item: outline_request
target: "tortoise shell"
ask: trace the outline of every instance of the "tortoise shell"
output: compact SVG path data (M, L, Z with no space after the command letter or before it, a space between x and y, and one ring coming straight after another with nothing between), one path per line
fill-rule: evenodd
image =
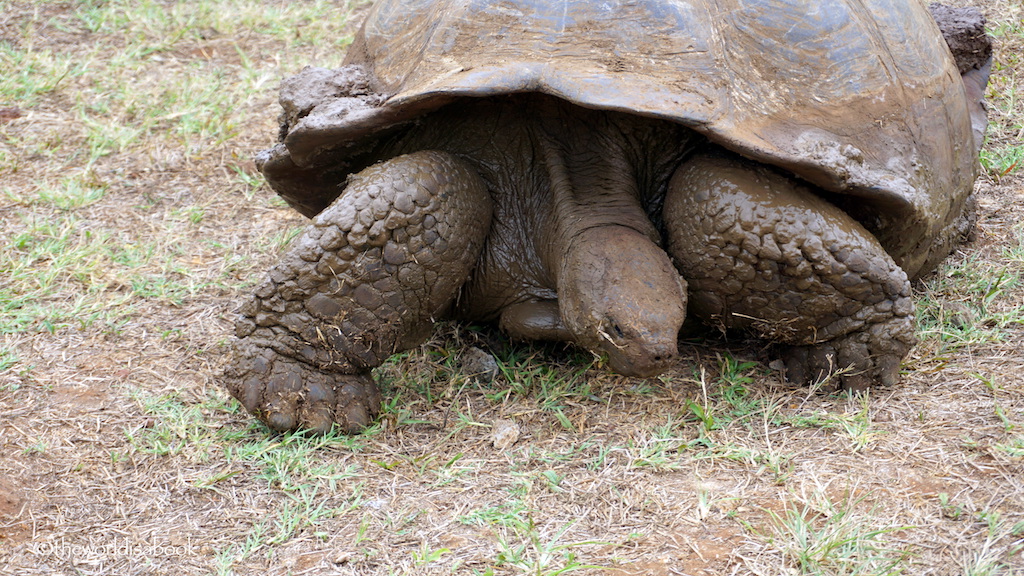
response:
M937 25L925 7L915 0L456 0L380 0L372 8L338 71L308 68L283 84L281 101L285 109L281 143L258 156L258 165L278 192L302 213L314 215L339 194L346 174L360 169L358 157L372 142L420 116L463 98L534 92L555 96L588 108L625 112L677 122L744 156L783 169L819 187L867 227L912 278L937 265L966 226L965 208L976 174L976 154L963 82Z

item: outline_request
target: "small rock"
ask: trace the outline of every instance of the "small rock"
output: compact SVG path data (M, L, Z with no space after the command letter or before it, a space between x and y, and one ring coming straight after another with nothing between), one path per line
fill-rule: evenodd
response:
M952 302L944 305L944 315L947 322L950 326L959 329L967 328L974 325L976 321L975 313L965 304L958 302Z
M0 108L0 122L8 121L12 121L15 119L20 118L23 114L20 108L14 107L7 107L3 108Z
M491 382L498 376L499 370L498 364L492 355L477 347L469 347L462 355L462 371L481 382Z
M495 449L500 450L504 450L512 446L518 439L520 435L520 427L515 421L507 419L499 419L494 422L492 426L491 440Z

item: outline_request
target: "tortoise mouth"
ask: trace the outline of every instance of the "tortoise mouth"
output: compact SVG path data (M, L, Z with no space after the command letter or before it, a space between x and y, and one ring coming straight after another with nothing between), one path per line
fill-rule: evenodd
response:
M608 356L610 368L620 375L632 377L647 377L656 376L666 371L670 366L674 364L678 356L678 350L675 340L652 345L642 346L635 343L623 346L607 341L607 345L602 347Z

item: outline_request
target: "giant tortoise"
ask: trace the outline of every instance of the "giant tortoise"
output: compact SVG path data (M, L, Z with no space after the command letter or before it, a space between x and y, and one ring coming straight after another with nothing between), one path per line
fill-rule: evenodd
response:
M609 368L624 375L650 376L668 369L677 355L677 336L687 314L722 329L744 331L775 343L791 380L805 382L830 378L848 388L895 383L900 362L915 341L909 281L931 270L968 231L985 81L984 55L961 74L932 16L917 0L563 0L383 0L373 6L339 69L308 68L283 83L280 143L258 156L256 163L275 191L313 221L242 307L226 386L245 407L274 430L359 430L375 418L381 397L369 372L394 353L423 342L438 319L493 321L514 338L569 341L608 357Z

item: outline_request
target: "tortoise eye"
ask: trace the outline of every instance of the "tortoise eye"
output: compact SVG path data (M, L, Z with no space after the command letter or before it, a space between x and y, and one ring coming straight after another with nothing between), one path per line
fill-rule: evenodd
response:
M625 333L617 323L611 320L610 327L612 332L616 337L621 338L625 338Z

